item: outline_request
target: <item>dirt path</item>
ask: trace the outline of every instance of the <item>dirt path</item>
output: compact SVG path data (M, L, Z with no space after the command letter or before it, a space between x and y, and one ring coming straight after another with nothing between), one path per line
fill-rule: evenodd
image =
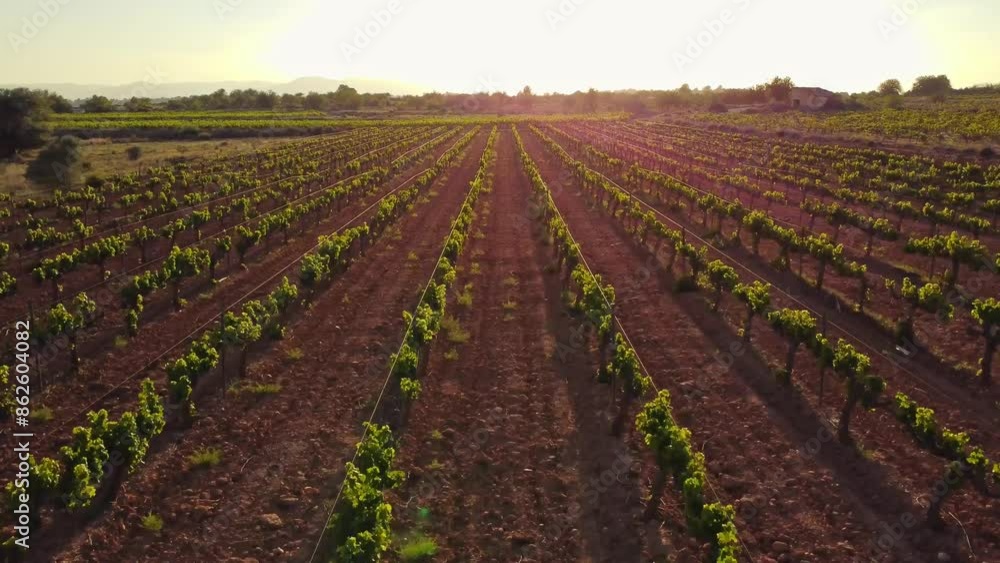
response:
M261 398L215 394L198 405L201 416L183 438L153 455L136 479L131 480L105 517L88 528L62 555L62 560L105 561L224 561L229 558L248 557L272 561L301 557L300 550L310 551L326 518L328 503L339 484L344 463L349 459L386 371L388 356L402 337L400 312L412 307L432 270L443 240L463 199L487 139L483 130L470 145L461 161L432 186L438 195L399 220L397 236L385 233L366 255L335 280L300 318L292 320L285 338L251 364L247 380L282 384L279 393ZM187 459L194 452L207 446L222 450L220 465L204 470L189 469ZM163 534L150 534L139 525L142 516L152 511L165 520ZM263 520L265 513L281 520Z
M483 198L477 226L486 237L474 240L460 262L463 272L457 284L473 283L471 308L460 307L452 300L448 306L470 338L465 345L445 340L434 344L421 398L411 412L400 454L400 467L410 475L406 486L394 495L393 505L401 507L397 529L403 539L422 533L433 537L441 548L436 561L640 561L641 542L635 524L641 508L631 461L634 457L620 437L611 436L601 412L607 397L593 379L595 368L586 349L575 349L564 355L556 351L569 340L573 324L560 300L559 275L543 273L551 257L534 233L530 207L530 185L521 168L509 128L503 130L498 141L498 178L494 191ZM614 486L600 486L601 473L613 473ZM457 360L444 357L454 349Z

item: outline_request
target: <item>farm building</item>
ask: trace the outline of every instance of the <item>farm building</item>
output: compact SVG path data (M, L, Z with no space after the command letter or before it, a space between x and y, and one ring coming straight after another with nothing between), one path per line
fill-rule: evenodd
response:
M825 89L816 87L796 87L791 90L789 99L792 107L803 109L819 109L823 107L827 101L835 96L834 93Z

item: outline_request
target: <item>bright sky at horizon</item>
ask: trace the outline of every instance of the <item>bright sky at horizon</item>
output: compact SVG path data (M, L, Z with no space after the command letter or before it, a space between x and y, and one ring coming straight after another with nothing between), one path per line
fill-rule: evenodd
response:
M76 83L113 85L144 81L152 72L166 82L253 80L282 82L305 76L393 80L440 91L464 92L502 90L513 92L528 84L538 93L584 89L673 88L687 82L692 86L748 86L778 75L790 75L797 84L822 86L835 91L868 91L887 78L899 78L906 87L922 74L948 74L956 87L1000 81L1000 13L994 0L689 0L669 4L659 0L369 0L342 2L323 0L176 0L155 2L58 0L4 0L0 7L4 45L0 46L0 84Z

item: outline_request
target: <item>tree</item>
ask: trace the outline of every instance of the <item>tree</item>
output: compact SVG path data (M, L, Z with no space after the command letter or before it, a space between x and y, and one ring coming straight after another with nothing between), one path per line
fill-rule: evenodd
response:
M850 442L849 424L854 410L858 403L862 402L865 406L872 406L885 388L885 382L880 378L868 374L871 364L870 358L866 355L857 352L853 346L841 339L838 343L832 358L832 366L835 372L846 380L847 392L838 427L838 439L845 444Z
M67 472L62 485L66 504L71 511L87 507L96 495L96 489L104 475L109 457L109 453L103 439L107 426L107 411L103 409L96 412L92 411L87 414L89 426L78 426L73 429L71 443L60 449Z
M86 113L105 113L114 111L114 104L110 99L104 96L94 95L84 101L82 107Z
M294 94L286 93L281 95L280 100L280 105L283 110L297 110L302 108L303 104L303 99L304 97L302 93Z
M81 144L78 138L69 135L65 135L50 142L28 166L27 175L33 179L44 182L56 182L65 187L70 187L78 180L81 173Z
M300 279L305 286L309 288L314 288L321 282L328 277L331 271L328 257L317 253L310 253L302 259L300 267Z
M44 99L45 103L52 112L57 113L72 113L74 108L72 104L68 99L57 93L41 90L40 94Z
M888 79L881 83L878 88L879 95L887 96L898 96L902 94L902 85L898 79Z
M115 235L107 236L85 246L80 253L81 261L99 266L99 275L103 281L105 274L105 264L108 259L125 254L130 244L130 236L126 234L121 236Z
M519 103L526 111L530 111L533 107L534 103L534 97L531 87L526 85L516 96Z
M71 368L74 373L78 370L80 360L78 354L76 337L77 331L90 322L92 316L96 310L96 303L84 293L79 293L68 308L61 303L52 308L49 312L48 325L48 330L53 336L64 335L68 338Z
M232 247L232 241L231 236L226 235L216 239L215 243L211 252L210 258L211 258L209 267L211 280L215 280L215 269L217 265L223 257L228 257Z
M304 97L303 105L305 109L314 110L323 110L326 106L326 101L323 95L315 92L310 92Z
M646 393L652 385L651 380L643 372L636 353L632 347L628 345L621 333L616 334L615 351L610 362L606 368L606 372L613 382L620 381L624 388L627 397L638 397Z
M75 269L78 264L79 252L75 250L71 253L61 253L53 258L44 258L40 261L39 265L32 270L33 277L39 282L51 281L53 290L53 299L57 298L61 291L61 285L58 283L64 274Z
M982 326L985 343L984 355L980 363L981 369L982 385L987 386L991 385L992 377L992 361L1000 341L1000 301L995 298L990 298L985 300L978 299L973 302L972 316Z
M176 309L180 311L181 305L179 294L179 286L184 278L197 276L211 265L211 257L207 250L189 247L183 250L175 246L164 263L163 270L163 279L173 286L173 303Z
M754 317L765 313L770 304L770 284L758 280L749 285L745 284L739 284L734 288L733 293L738 299L744 303L747 309L747 318L743 330L743 341L750 341L751 328Z
M898 231L892 226L888 219L882 218L869 218L863 220L863 224L862 229L869 235L865 247L865 252L866 258L871 256L874 240L876 236L882 239L892 241L897 240L899 235Z
M816 321L808 310L781 309L768 314L768 320L775 330L789 341L789 346L784 370L777 377L782 384L790 385L795 358L799 346L816 335Z
M952 88L950 80L946 75L936 75L938 76L925 75L917 78L910 93L916 96L928 96L935 97L944 96L952 92Z
M378 561L392 543L391 526L391 506L385 502L383 490L395 488L404 481L405 473L391 469L396 455L395 441L388 426L365 423L365 439L357 446L356 462L347 462L343 497L349 501L336 519L332 531L333 542L337 545L335 560L348 562Z
M937 315L944 321L952 319L954 308L948 301L940 285L935 283L928 283L920 287L914 285L908 277L904 277L898 294L894 292L896 285L894 280L886 280L886 287L896 298L900 299L905 303L903 315L897 323L897 338L905 342L915 342L915 332L913 326L915 313L919 309Z
M21 150L33 148L43 145L45 138L45 130L41 123L44 119L47 108L46 104L38 95L27 89L19 88L17 89L0 89L0 158L5 158Z
M169 362L164 366L168 377L171 403L181 407L181 413L186 424L194 414L195 410L191 397L194 388L201 376L217 366L220 360L219 348L221 335L219 331L213 331L205 334L190 344L187 353L173 361Z
M263 333L263 326L245 309L251 309L250 305L257 302L250 302L239 316L227 311L224 317L222 336L222 342L239 350L240 355L239 374L240 378L245 377L247 353L249 345L260 340Z
M279 97L275 92L271 91L263 92L263 91L256 94L254 101L254 106L258 109L272 110L278 105Z
M662 389L654 399L645 404L636 419L636 428L646 446L652 450L659 470L653 489L654 494L659 493L664 487L667 475L682 476L694 456L690 443L690 430L677 425L673 417L670 393Z
M146 225L142 225L135 230L133 240L135 245L139 247L140 251L140 263L147 263L147 244L148 242L156 239L157 233Z
M775 77L770 82L765 85L765 90L768 96L772 99L779 102L787 102L789 99L791 91L794 85L790 77Z
M822 290L826 269L829 264L836 264L843 260L843 244L833 244L825 233L821 233L819 237L810 235L804 241L809 253L815 257L819 263L819 268L816 283L817 290Z
M334 108L344 110L351 110L356 109L360 106L361 100L357 90L345 84L341 84L336 91L331 96Z
M218 89L207 97L205 105L208 109L225 109L230 102L225 89Z
M954 231L947 236L939 235L930 237L909 239L905 248L906 252L929 256L933 259L931 268L933 276L933 260L939 257L948 257L951 261L951 269L946 273L947 287L952 290L958 282L960 268L963 264L977 270L988 263L989 258L988 249L982 242L966 236L962 236Z
M744 216L742 220L743 225L747 227L751 234L752 244L752 251L755 255L759 255L759 243L762 235L770 230L773 225L773 220L762 211L754 211Z
M142 462L147 453L150 440L161 433L165 426L165 413L163 405L152 380L146 379L141 384L138 409L136 413L129 412L123 413L114 427L113 451L117 451L124 457L123 461L128 462L128 471L135 471Z
M583 97L584 101L584 106L585 110L589 113L595 113L598 109L598 104L599 94L594 88L590 88Z
M125 110L131 112L145 112L152 111L153 107L151 99L146 97L137 97L133 96L123 104Z
M720 260L715 260L707 265L706 272L710 283L713 287L715 291L715 295L712 307L712 311L717 311L720 303L723 291L731 291L739 281L739 277L734 268L726 264Z
M902 230L904 218L910 218L917 217L919 212L911 201L894 201L889 203L889 208L897 217L897 221L895 227L897 231Z

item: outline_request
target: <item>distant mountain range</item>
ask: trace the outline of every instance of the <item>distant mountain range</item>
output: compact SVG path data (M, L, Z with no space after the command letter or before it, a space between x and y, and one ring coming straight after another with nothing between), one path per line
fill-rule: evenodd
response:
M166 82L159 84L148 84L141 82L119 85L105 85L62 83L28 84L16 84L0 85L1 88L25 87L52 91L72 100L101 95L113 99L126 99L134 96L158 99L205 94L221 89L228 91L240 89L271 90L278 94L334 91L342 84L347 84L361 93L389 93L395 95L420 94L431 90L417 85L395 81L359 78L337 80L321 77L303 77L284 83L260 81Z

